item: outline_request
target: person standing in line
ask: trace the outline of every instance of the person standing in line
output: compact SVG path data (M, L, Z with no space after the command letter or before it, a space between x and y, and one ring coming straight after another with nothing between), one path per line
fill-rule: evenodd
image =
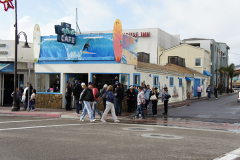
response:
M80 110L82 107L79 107L83 104L79 104L79 101L80 95L83 90L82 85L81 87L80 81L77 81L77 84L74 88L73 94L75 98L75 102L76 114L79 114Z
M150 92L149 103L149 108L148 115L153 114L152 108L153 102L152 104L151 96L155 94L153 94L154 92L154 87L152 87L152 91Z
M208 94L208 99L211 100L212 89L211 85L209 85L206 90L206 91Z
M117 119L116 113L115 115L114 100L115 95L113 93L113 86L109 85L111 86L108 86L107 91L107 99L106 103L107 105L105 110L101 119L101 122L107 122L104 120L109 111L111 110L111 113L115 123L121 122Z
M162 114L167 115L168 113L168 104L169 98L171 98L170 94L168 92L168 88L166 87L164 87L164 91L161 98L162 102L164 102L164 113Z
M157 110L158 96L159 92L158 94L158 89L156 86L155 88L153 87L151 92L150 95L151 96L155 95L156 97L156 99L154 100L152 100L152 110L153 116L157 116Z
M145 110L147 110L147 107L149 103L150 93L151 92L150 85L147 85L147 87L144 93L145 93L145 99L146 101L145 106Z
M137 100L138 90L135 85L133 87L135 92L134 99L134 106L133 110L135 111L137 107Z
M17 89L19 88L16 88L16 104L18 108L19 111L20 109L20 98L22 97L22 93ZM11 95L11 97L14 97L14 90Z
M120 104L120 110L119 114L121 117L122 109L122 104L124 96L124 91L125 93L124 89L123 84L120 83L121 93L122 97L121 95Z
M215 86L214 91L215 98L217 99L218 93L218 88L219 87Z
M84 89L80 96L79 103L80 105L82 100L84 104L84 108L82 114L80 118L80 121L84 121L84 118L87 112L88 112L88 114L90 118L90 122L94 122L97 120L95 119L94 119L91 109L90 102L94 102L94 98L92 89L93 87L93 86L92 82L89 82L88 84L88 88Z
M31 98L29 101L29 105L30 105L29 111L35 111L35 106L34 108L35 102L36 90L34 89L32 89L32 93Z
M71 109L71 100L72 90L71 85L68 81L66 89L65 97L67 101L66 107L66 111L70 111Z
M83 111L84 107L84 104L82 100L82 104L81 102L80 107L83 107L79 109L81 110L79 111ZM82 88L83 90L87 88L88 87L84 84L86 83L81 83ZM82 92L81 91L81 93L82 93ZM80 95L81 95L81 94L80 93Z
M139 85L138 90L139 92L137 98L137 106L138 104L137 109L135 116L135 118L141 118L139 119L145 118L144 112L145 100L145 95L142 87L140 86ZM141 117L139 116L141 113Z
M107 87L108 87L106 83L100 91L101 95L102 94L103 103L104 109L105 112L106 106L106 102L107 96L106 98L107 93L106 95L107 91Z
M127 90L127 100L128 108L128 112L133 112L134 102L135 95L135 91L134 91L132 86L129 87L131 88Z
M95 110L99 115L101 120L102 114L97 108L97 105L99 101L100 92L98 92L98 90L94 84L93 86L93 90L92 88L94 98L95 100L92 105L92 109L94 120L95 118Z
M27 81L26 85L26 89L25 87L23 95L25 98L24 102L24 106L23 110L26 110L28 106L28 96L30 96L30 94L28 94L29 87L29 83Z
M121 116L121 108L123 96L123 92L121 86L120 88L120 83L118 83L117 86L115 94L115 104L116 102L115 110L116 116Z
M197 88L197 93L199 100L201 97L202 88L200 84L199 85Z

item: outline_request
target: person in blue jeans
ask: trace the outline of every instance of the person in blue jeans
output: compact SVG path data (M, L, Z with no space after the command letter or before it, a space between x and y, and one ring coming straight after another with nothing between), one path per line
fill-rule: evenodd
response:
M34 104L35 106L35 101L36 91L34 88L32 91L31 99L29 100L29 104L30 106L29 111L34 111L35 109Z
M90 102L94 102L95 98L94 100L93 92L92 90L93 86L92 82L89 82L88 84L88 88L84 89L80 96L79 103L80 105L82 100L83 100L84 106L83 112L80 118L80 121L84 121L84 118L87 112L88 112L88 114L90 118L90 122L94 122L97 120L95 119L94 119L91 108L90 103Z
M137 111L135 117L136 118L138 118L139 116L140 119L145 118L144 110L145 104L145 96L144 91L143 91L141 86L139 86L138 89L139 92L137 98ZM138 115L142 114L141 115L141 116Z
M102 113L97 109L97 105L99 101L98 91L99 91L94 84L93 90L92 88L94 98L95 100L92 105L92 111L94 119L95 117L95 110L99 115L101 120Z
M206 92L208 93L208 99L211 100L212 88L210 84L207 89L206 88Z

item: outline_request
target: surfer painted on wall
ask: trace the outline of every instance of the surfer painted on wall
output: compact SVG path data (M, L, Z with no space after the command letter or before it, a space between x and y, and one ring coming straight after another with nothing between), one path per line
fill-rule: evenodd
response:
M89 47L91 49L92 49L90 45L90 42L89 42L85 44L83 50L83 52L86 48L88 52Z

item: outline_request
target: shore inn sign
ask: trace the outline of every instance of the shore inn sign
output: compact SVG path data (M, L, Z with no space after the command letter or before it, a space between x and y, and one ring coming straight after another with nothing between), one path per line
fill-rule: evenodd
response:
M71 24L65 23L66 22L61 22L61 25L55 25L55 32L57 35L57 41L59 42L71 44L75 45L76 44L76 40L75 33L74 29L71 29Z

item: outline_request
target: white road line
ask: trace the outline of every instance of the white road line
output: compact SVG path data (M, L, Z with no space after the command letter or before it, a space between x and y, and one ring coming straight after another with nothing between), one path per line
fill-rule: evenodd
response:
M0 129L0 131L16 130L29 129L41 128L56 127L71 126L83 125L85 124L66 124L62 125L52 125L42 126L38 126L24 127L14 128L10 128Z
M8 121L0 122L0 124L11 123L19 123L30 122L41 121L54 120L60 120L56 118L52 118L54 119L48 119L34 120L29 120L15 121Z
M222 156L218 158L214 159L215 160L235 160L236 158L240 158L240 148L239 148L235 150L225 154L225 155Z
M124 125L135 126L154 127L164 128L175 129L191 130L199 131L203 131L216 132L231 133L235 133L237 132L225 130L216 130L212 129L196 128L181 127L173 126L164 126L154 125L138 124L132 124L116 123L108 123L106 124L117 125Z

